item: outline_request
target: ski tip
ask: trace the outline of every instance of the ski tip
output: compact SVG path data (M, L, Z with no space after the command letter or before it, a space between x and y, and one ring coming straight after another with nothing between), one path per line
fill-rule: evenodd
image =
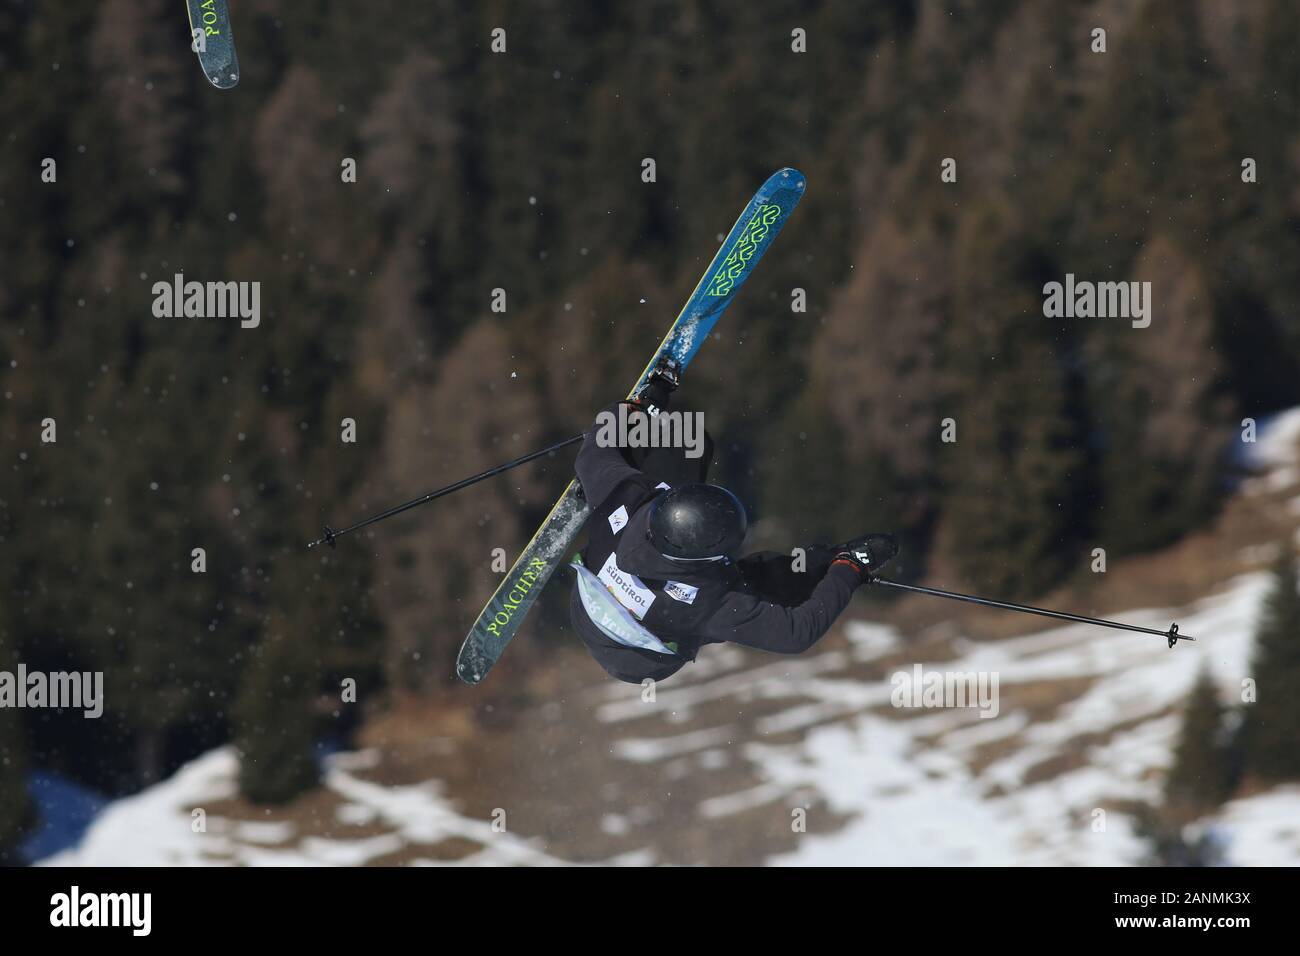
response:
M467 637L456 659L455 670L457 678L466 685L474 686L481 682L494 662L474 641L474 632Z
M463 662L457 662L456 671L456 676L464 683L470 686L477 685L485 675L481 672L477 671Z
M791 167L784 167L772 175L771 180L775 180L780 179L786 181L785 184L797 189L804 189L806 186L806 178L802 172L795 168Z

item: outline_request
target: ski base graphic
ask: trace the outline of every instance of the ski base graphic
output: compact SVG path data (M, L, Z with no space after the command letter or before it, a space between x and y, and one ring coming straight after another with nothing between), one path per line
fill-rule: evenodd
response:
M629 398L637 393L662 357L672 358L683 372L750 273L775 238L804 194L806 180L800 172L786 167L771 176L745 207L674 323L629 392ZM468 685L480 682L499 658L553 573L560 566L591 512L577 480L573 479L483 610L462 645L456 664L457 676Z
M230 89L236 86L239 80L239 68L235 50L228 8L226 0L186 0L191 30L192 45L202 42L202 49L195 48L201 66L212 85L220 89Z

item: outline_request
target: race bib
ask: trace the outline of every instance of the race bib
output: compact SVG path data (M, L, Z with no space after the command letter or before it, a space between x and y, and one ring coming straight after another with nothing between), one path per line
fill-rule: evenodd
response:
M678 582L668 581L663 589L666 594L682 603L693 604L698 592L698 588Z
M670 656L676 656L676 652L664 644L635 619L631 613L619 603L602 582L583 565L580 556L575 556L572 565L577 575L578 590L583 607L592 623L603 633L616 643Z
M596 576L615 597L621 605L631 612L637 620L642 620L654 602L656 595L644 585L639 578L618 568L612 552Z

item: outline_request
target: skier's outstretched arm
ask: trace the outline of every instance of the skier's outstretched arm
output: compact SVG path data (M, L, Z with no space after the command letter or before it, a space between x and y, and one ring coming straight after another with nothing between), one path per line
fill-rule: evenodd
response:
M810 545L803 548L803 565L796 571L795 554L771 551L755 552L738 559L734 564L751 590L769 596L786 605L802 603L825 573L836 553L836 548L820 545Z
M615 402L603 409L586 432L575 465L578 478L588 503L593 509L598 508L621 483L629 479L641 476L642 472L630 465L624 456L621 449L615 445L601 446L596 439L602 414L610 413L617 415L620 402Z
M842 562L831 565L806 602L790 608L764 599L762 595L746 591L730 591L718 610L705 624L702 635L706 643L726 641L778 653L795 654L811 648L829 629L831 625L848 604L854 590L863 580L858 571Z

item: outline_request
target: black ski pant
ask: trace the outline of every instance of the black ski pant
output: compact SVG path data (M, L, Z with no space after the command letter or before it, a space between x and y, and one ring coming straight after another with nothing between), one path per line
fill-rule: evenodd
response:
M705 429L702 455L698 458L687 458L685 448L673 447L641 447L620 449L625 461L656 482L664 482L673 487L695 483L706 483L713 456L714 442L709 432ZM667 395L660 393L653 398L658 408L665 409L668 404ZM694 414L681 409L684 414Z

